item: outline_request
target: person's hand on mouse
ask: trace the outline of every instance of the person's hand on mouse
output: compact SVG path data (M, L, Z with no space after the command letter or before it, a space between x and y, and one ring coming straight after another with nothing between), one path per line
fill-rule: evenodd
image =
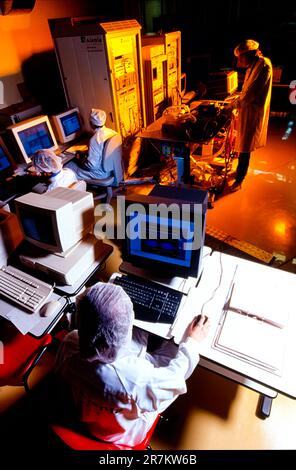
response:
M200 342L207 336L211 325L210 322L209 318L202 314L195 317L189 326L188 332L188 336L194 339L195 341Z

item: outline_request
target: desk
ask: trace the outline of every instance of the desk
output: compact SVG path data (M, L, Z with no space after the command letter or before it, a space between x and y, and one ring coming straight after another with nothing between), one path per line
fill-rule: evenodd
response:
M67 299L63 298L53 292L47 301L48 302L57 300L61 303L60 309L55 312L53 316L47 317L41 317L38 311L30 314L20 309L14 304L7 302L1 298L0 301L0 316L6 319L12 321L15 325L14 319L18 317L21 322L21 325L23 325L22 333L29 333L36 337L40 337L47 333L50 333L62 316L68 304Z
M295 365L296 349L295 333L296 329L296 315L290 315L287 327L287 341L283 369L280 376L266 371L215 349L212 346L223 306L226 291L228 291L230 278L232 277L235 266L242 266L249 270L250 275L255 274L263 280L268 270L273 270L274 274L279 276L281 282L285 285L293 286L295 288L290 293L290 300L295 304L296 297L295 293L296 279L294 274L286 272L235 257L214 252L212 256L207 258L207 265L196 293L196 308L201 309L205 301L209 298L209 294L217 285L219 273L218 267L221 261L223 271L221 284L212 301L207 304L204 309L204 313L211 317L213 325L209 335L202 344L200 352L202 357L206 360L207 368L211 362L213 365L217 364L225 368L226 377L229 370L240 374L244 380L250 380L293 398L296 398L296 376L294 372ZM288 299L283 299L284 302L290 301ZM285 305L283 302L283 309Z
M190 139L183 132L181 135L169 133L166 133L162 128L162 126L165 122L165 118L161 117L149 125L148 127L137 134L137 137L146 139L151 140L155 140L165 142L172 142L179 147L179 151L180 153L182 148L182 154L178 155L178 152L174 150L171 150L171 156L174 160L176 164L177 172L177 182L178 184L182 182L189 183L190 179Z
M234 115L228 107L221 102L214 100L217 105L217 112L215 115L196 113L196 122L182 122L173 124L167 123L165 117L163 116L138 133L137 137L144 139L158 141L167 142L172 151L166 149L164 156L173 158L177 166L177 175L175 183L181 182L194 184L197 188L211 191L211 202L214 200L215 194L223 191L228 173L232 170L231 160L234 155ZM166 175L160 181L165 184L171 184L170 176ZM213 102L207 101L199 101L206 106ZM131 168L136 167L135 162L130 163ZM159 154L161 155L161 148L158 148ZM163 125L172 126L169 128Z
M27 171L32 164L20 163L14 171L14 175L8 178L1 183L0 194L0 207L4 207L7 203L8 204L15 199L15 198L31 191L39 193L45 191L40 191L39 186L48 182L48 177L34 175ZM67 147L69 147L69 144L63 144L55 153L61 157L63 165L75 158L75 153L67 152Z
M223 308L228 295L235 272L237 266L246 267L251 275L255 272L262 280L270 269L286 285L292 286L291 295L291 302L295 305L296 296L295 292L296 282L295 275L239 258L215 252L210 255L205 256L203 261L204 265L202 276L197 288L191 289L183 306L173 326L135 321L136 325L152 333L170 338L174 337L178 344L181 340L185 329L195 315L203 309L203 313L210 317L212 325L209 335L201 344L200 351L201 358L200 365L252 389L270 398L275 398L278 392L286 395L292 398L296 398L296 376L294 372L294 363L296 355L296 343L295 339L296 325L296 315L290 315L287 327L288 336L284 364L281 375L277 375L240 360L212 347ZM220 282L221 266L223 271ZM213 300L211 298L215 290Z
M14 320L18 320L19 314L19 328L22 333L28 332L37 337L39 337L50 332L59 320L69 303L68 299L78 294L89 279L109 256L113 250L112 246L102 243L99 258L82 272L80 277L76 283L71 286L59 284L54 284L54 290L47 302L58 300L61 304L61 309L49 317L40 317L38 311L31 314L22 311L15 305L0 298L0 315L9 320L10 319L17 326ZM35 270L31 270L20 264L18 259L18 255L21 251L21 243L13 254L10 260L10 264L14 265L23 271L52 285L53 283L49 276ZM36 324L36 317L40 320Z

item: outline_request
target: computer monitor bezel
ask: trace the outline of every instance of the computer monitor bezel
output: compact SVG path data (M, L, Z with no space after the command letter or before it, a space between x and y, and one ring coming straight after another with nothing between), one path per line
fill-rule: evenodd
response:
M177 276L185 278L192 277L198 277L200 272L201 264L202 252L204 244L204 240L205 218L201 210L200 219L202 235L200 248L192 251L191 258L189 267L185 266L177 266L172 263L166 263L163 261L150 260L146 258L142 258L131 254L130 243L129 237L125 236L122 247L123 259L124 261L132 264L133 266L142 268L160 277L172 277ZM188 201L174 201L168 198L162 198L150 196L138 195L131 195L125 199L126 225L129 223L130 219L128 215L128 207L132 204L143 204L147 215L148 213L149 204L165 204L169 207L174 202L178 204L183 202L188 204ZM194 222L194 208L192 203L190 204L190 221Z
M72 205L63 200L58 200L54 198L48 198L44 199L44 195L40 195L36 193L29 193L14 200L15 201L16 214L25 238L28 242L51 253L64 253L75 244L73 234L69 229L67 221L71 220L73 216ZM50 217L51 221L51 227L54 240L54 244L42 241L30 236L26 230L24 220L24 211L26 211L33 216Z
M9 162L9 166L8 167L3 169L2 171L0 168L0 182L4 181L7 178L13 175L14 171L16 166L10 153L2 138L0 136L0 147L3 151L5 155L5 156Z
M50 118L53 128L56 133L58 141L63 144L70 142L78 138L83 132L81 115L78 107L74 107L65 111L52 116ZM69 116L74 113L77 113L77 117L80 125L80 129L68 135L66 135L62 121L63 117Z
M53 145L50 147L40 147L40 149L43 148L54 151L58 149L58 145L53 131L49 120L48 116L44 115L39 116L35 117L22 121L7 128L8 132L12 135L14 139L14 143L17 147L18 155L22 162L27 164L31 163L31 156L28 155L21 139L18 134L23 131L34 127L40 124L45 124L49 132Z

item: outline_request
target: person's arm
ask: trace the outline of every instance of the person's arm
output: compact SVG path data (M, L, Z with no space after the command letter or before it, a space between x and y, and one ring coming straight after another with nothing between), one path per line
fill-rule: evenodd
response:
M256 73L253 77L251 82L245 87L243 89L239 97L238 104L238 108L243 104L248 104L253 102L261 98L261 97L265 98L266 91L266 86L270 80L272 75L272 71L271 67L268 63L264 62L259 65Z
M201 341L207 336L210 326L210 322L205 322L205 317L201 315L201 318L196 325L194 320L189 327L187 339L181 343L175 355L169 362L167 366L163 366L157 367L157 360L162 363L162 356L157 356L159 352L154 355L153 361L146 365L145 373L140 374L137 385L142 391L137 400L137 404L141 411L156 411L161 412L167 408L179 395L187 392L186 381L192 373L199 361L199 349ZM165 349L161 352L165 355Z

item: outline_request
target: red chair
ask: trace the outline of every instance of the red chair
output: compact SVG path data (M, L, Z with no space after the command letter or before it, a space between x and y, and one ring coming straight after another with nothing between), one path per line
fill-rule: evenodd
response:
M152 426L148 432L145 438L141 443L134 446L120 445L101 441L85 433L81 432L81 430L78 431L66 426L57 424L52 425L51 427L54 432L61 440L65 444L69 447L74 450L145 450L150 448L149 444L156 426L161 415L158 415Z
M4 320L1 324L1 330L0 339L2 343L2 349L3 357L1 362L0 360L0 386L9 385L23 385L26 391L28 392L29 388L27 380L31 372L49 345L52 341L52 336L48 334L45 335L40 338L36 338L28 334L24 335L19 332L12 324Z

